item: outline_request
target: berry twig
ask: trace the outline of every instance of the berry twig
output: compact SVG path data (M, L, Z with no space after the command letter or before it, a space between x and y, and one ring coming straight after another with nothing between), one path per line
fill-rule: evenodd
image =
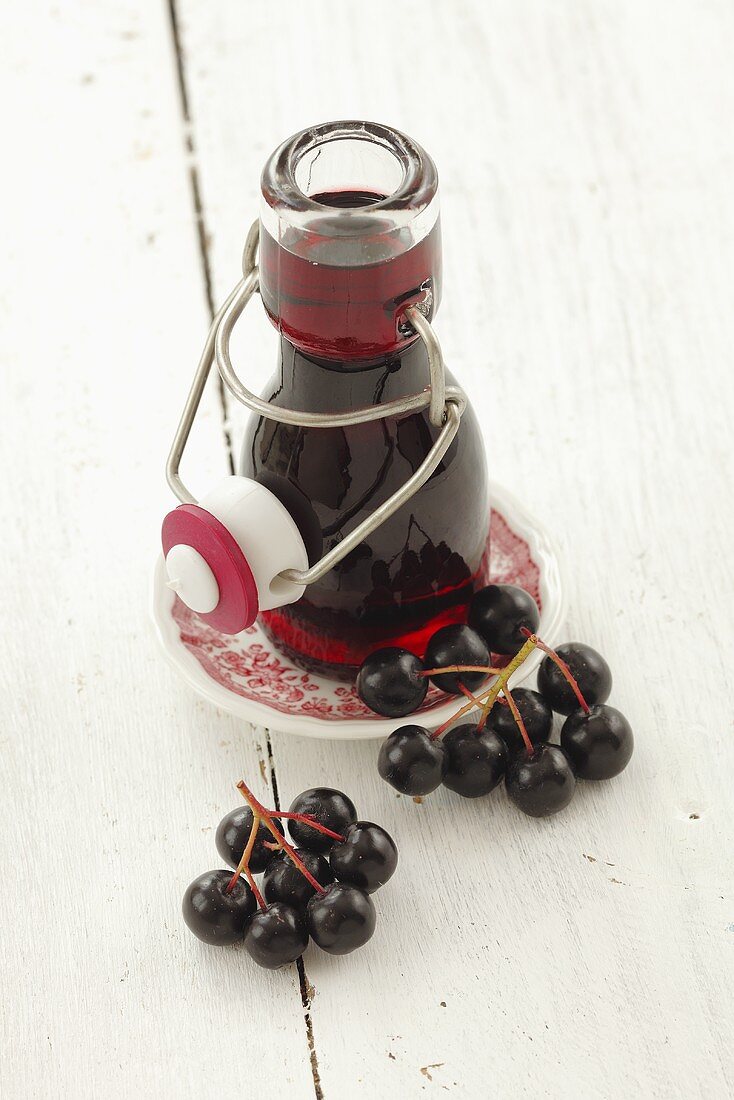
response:
M527 629L523 627L520 632L529 640L533 640L538 647L551 658L551 660L555 663L574 692L579 703L586 714L590 713L590 709L580 689L578 684L567 663L550 647Z
M523 739L528 756L533 756L535 749L528 733L523 718L509 689L506 685L503 691L503 697L507 703L515 720L517 726Z
M458 719L469 712L477 706L483 706L487 691L476 696L472 695L472 700L463 706L441 725L431 734L431 739L436 740Z
M287 812L277 812L271 811L269 815L273 818L298 821L331 838L341 842L345 840L344 836L324 826L311 815Z
M521 666L537 644L535 637L531 635L518 652L501 672L487 693L482 706L482 715L477 728L482 729L492 708L500 692L504 690L514 672Z
M253 818L247 843L240 861L227 887L227 893L231 893L240 875L244 872L252 890L259 908L265 908L265 903L250 869L249 863L261 821L260 815L253 811Z
M439 668L425 669L417 674L424 677L429 677L435 675L449 673L472 672L483 672L492 675L499 675L502 670L494 667L479 665L450 665Z
M590 709L567 663L536 635L523 626L521 631L526 640L522 647L507 665L501 670L493 669L482 666L449 666L439 669L426 670L426 675L465 671L485 671L493 674L497 677L493 684L485 691L476 696L459 683L460 690L470 700L436 730L432 733L432 739L436 739L442 735L451 724L477 706L481 708L482 712L476 730L482 732L495 701L502 695L511 709L528 751L531 755L535 751L521 717L507 686L514 672L522 665L533 649L538 648L548 655L559 668L574 692L582 708L588 714Z
M236 786L247 802L255 816L259 816L263 824L272 835L279 848L283 850L302 874L318 893L323 893L324 889L308 870L301 859L275 826L272 816L255 797L246 785L241 779Z
M458 685L461 692L467 699L471 701L474 706L479 707L483 706L480 699L466 687L463 683L459 682Z
M441 736L456 720L469 712L478 706L483 708L485 699L489 692L488 690L478 695L471 694L471 701L464 705L457 711L431 734L431 739L435 740ZM463 684L459 686L463 689Z
M435 730L432 735L432 739L438 739L454 721L470 711L477 705L482 706L482 715L477 727L481 732L494 702L512 675L535 647L535 641L528 639L515 656L505 668L497 672L497 678L488 690L475 697Z

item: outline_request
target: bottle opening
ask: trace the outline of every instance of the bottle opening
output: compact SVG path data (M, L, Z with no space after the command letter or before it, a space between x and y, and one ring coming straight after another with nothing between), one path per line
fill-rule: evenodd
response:
M382 201L397 191L404 179L405 171L398 152L376 141L372 137L332 136L328 133L301 148L300 152L295 154L294 181L303 194L321 205L349 208L362 207ZM343 201L338 201L338 196L344 196ZM346 201L351 195L353 202Z
M386 196L382 194L361 190L348 189L343 191L327 191L312 196L313 200L321 205L339 209L354 209L369 206L383 200Z
M441 253L436 168L427 153L406 135L380 124L350 121L323 124L293 135L274 152L263 169L260 247L260 289L266 309L276 327L300 349L318 356L347 359L373 358L406 346L416 335L403 317L406 306L420 303L431 318L440 300Z

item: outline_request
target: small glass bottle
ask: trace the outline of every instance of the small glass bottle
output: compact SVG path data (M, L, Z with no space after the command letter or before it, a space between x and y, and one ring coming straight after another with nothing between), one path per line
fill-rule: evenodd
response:
M315 127L291 137L272 154L263 171L259 255L261 296L268 315L280 334L279 364L264 396L275 405L335 414L425 390L430 376L426 347L404 315L407 307L416 306L432 321L441 298L441 250L436 168L423 148L393 128L365 122L336 122ZM464 619L474 587L485 583L489 513L484 446L475 416L467 407L456 439L429 480L414 497L320 580L308 586L298 602L261 613L260 620L275 644L300 665L343 678L351 677L365 656L379 646L402 645L421 656L435 628ZM426 411L339 428L297 427L253 416L246 432L240 473L262 483L281 500L299 526L312 564L361 522L420 467L438 434Z

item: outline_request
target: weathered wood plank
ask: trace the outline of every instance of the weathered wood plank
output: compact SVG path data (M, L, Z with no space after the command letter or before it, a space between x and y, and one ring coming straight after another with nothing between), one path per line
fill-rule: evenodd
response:
M728 563L732 453L726 441L732 414L730 285L734 269L734 213L731 194L734 29L727 4L577 4L550 8L539 3L375 4L360 18L346 5L290 6L276 24L268 4L201 6L184 0L181 7L217 292L221 298L235 277L244 229L256 212L258 173L270 146L303 124L339 115L386 119L416 135L435 155L442 173L447 273L439 328L452 365L485 419L491 470L553 527L569 565L572 614L569 633L600 645L616 669L615 698L638 730L639 751L627 774L611 786L585 789L562 819L541 824L518 819L501 797L474 806L438 794L419 807L395 798L376 778L373 746L316 743L272 735L279 785L285 800L313 782L334 782L353 794L363 813L393 829L403 853L399 877L378 899L381 925L369 949L341 962L309 952L305 968L316 989L312 1015L324 1095L410 1095L441 1086L467 1095L724 1096L733 1078L724 1025L732 1000L723 975L731 963L730 717L725 709L732 583ZM267 377L274 349L266 323L247 320L241 346L252 379Z
M310 951L312 1065L297 973L257 973L243 954L205 951L184 932L178 912L180 887L212 861L211 833L242 773L264 793L270 777L267 738L198 702L163 663L146 621L145 596L160 515L169 505L162 460L208 322L167 10L137 3L16 8L5 19L4 101L15 106L5 133L13 167L5 175L8 222L0 339L4 534L2 684L8 703L0 737L0 833L7 872L0 910L4 994L0 1080L3 1096L190 1096L228 1091L313 1097L315 1072L324 1097L410 1095L445 1088L466 1096L726 1097L734 1086L728 1022L732 1012L731 617L732 348L734 24L724 1L543 5L538 0L374 3L362 12L331 0L308 6L179 1L178 11L215 301L234 283L265 156L281 137L310 122L341 115L385 119L411 132L435 154L442 175L447 284L438 329L452 365L485 420L491 471L553 528L568 563L573 635L600 645L616 670L615 700L635 724L639 749L627 773L610 786L586 788L560 820L521 821L501 796L472 805L439 793L419 806L394 796L375 776L375 746L319 743L271 734L281 800L318 781L342 786L399 840L402 867L377 900L380 924L369 947L342 961ZM185 469L196 488L227 470L216 393L211 394ZM271 373L273 332L253 315L237 339L254 384Z
M231 777L246 771L264 794L263 744L189 695L162 659L148 619L147 593L160 519L172 502L163 478L163 461L194 367L207 320L166 10L146 3L29 4L5 11L2 95L6 106L5 220L0 383L3 540L1 678L3 697L0 820L4 874L0 911L3 988L0 1090L5 1098L248 1095L256 1078L281 1095L311 1098L313 1087L297 976L257 973L244 953L209 950L189 936L180 919L180 896L191 877L219 863L211 839L220 815L236 802ZM197 427L186 469L195 488L226 472L219 408L213 394Z

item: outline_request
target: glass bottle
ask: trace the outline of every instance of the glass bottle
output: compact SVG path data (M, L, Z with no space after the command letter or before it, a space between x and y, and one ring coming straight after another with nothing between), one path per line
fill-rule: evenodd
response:
M259 258L261 300L281 339L276 371L264 395L275 404L311 412L337 412L380 403L426 389L429 377L426 347L405 317L406 306L417 306L432 322L441 299L441 250L436 167L424 150L402 133L382 125L350 121L320 125L293 136L274 152L263 169ZM260 622L275 644L301 666L345 679L352 677L365 655L382 645L401 645L422 656L429 637L441 625L464 620L474 587L485 583L489 514L484 446L476 418L468 406L455 441L423 489L293 604L261 613ZM312 564L353 529L417 470L439 434L424 412L340 428L302 428L252 416L246 432L240 473L263 483L281 500L298 524Z

